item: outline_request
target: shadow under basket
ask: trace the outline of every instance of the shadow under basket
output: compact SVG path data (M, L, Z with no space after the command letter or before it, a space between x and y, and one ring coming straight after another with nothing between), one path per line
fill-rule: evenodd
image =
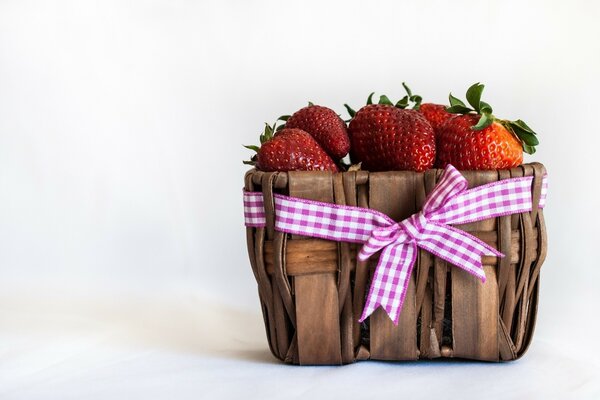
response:
M338 173L314 172L263 172L252 169L245 175L245 190L263 192L267 226L263 228L247 228L247 240L250 262L257 282L269 347L274 356L287 363L306 365L345 364L360 360L413 360L445 357L489 361L515 360L523 356L531 341L536 321L539 287L539 273L546 254L547 243L543 212L535 205L532 211L456 226L486 242L506 255L502 258L483 256L484 269L487 279L485 283L423 250L419 250L398 325L394 325L380 307L363 323L358 322L377 260L377 254L367 262L356 261L359 245L291 235L274 230L273 194L278 193L301 198L379 210L398 222L419 211L440 177L443 170L429 170L423 173L400 171L371 173L364 171ZM542 164L532 163L508 170L478 171L461 171L472 187L511 177L533 176L532 190L533 204L539 203L545 170Z

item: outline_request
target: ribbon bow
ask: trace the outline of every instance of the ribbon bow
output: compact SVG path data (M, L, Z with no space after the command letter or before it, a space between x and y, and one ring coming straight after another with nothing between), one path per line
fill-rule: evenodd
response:
M438 183L428 197L421 211L398 223L389 223L382 227L374 229L359 253L358 258L364 261L377 252L382 250L360 321L364 320L381 305L396 325L397 323L419 247L467 271L485 282L485 274L480 259L484 255L503 257L502 253L473 236L461 230L451 227L448 223L459 223L464 221L464 216L460 217L457 212L459 205L463 203L467 187L467 181L454 167L449 166ZM474 217L473 213L463 209L462 212ZM477 213L477 206L473 212Z
M360 320L363 321L381 305L395 324L397 324L418 249L422 248L486 282L481 260L482 255L503 257L502 253L468 233L451 226L451 224L462 224L500 216L531 211L533 202L531 188L533 176L507 179L469 189L466 179L452 166L448 165L438 183L428 197L421 211L400 222L396 222L378 211L366 208L343 206L274 194L275 218L275 229L282 232L339 241L364 244L357 257L364 261L381 250L379 259ZM266 225L262 192L244 192L245 224L250 227L262 227ZM547 192L547 179L544 175L539 203L539 208L544 208Z

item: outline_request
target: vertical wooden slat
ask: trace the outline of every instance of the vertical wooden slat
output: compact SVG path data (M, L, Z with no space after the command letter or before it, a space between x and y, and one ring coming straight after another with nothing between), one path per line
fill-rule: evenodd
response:
M418 320L419 330L418 344L419 348L418 353L419 358L428 357L435 357L435 349L437 343L432 347L430 343L432 338L430 330L431 329L432 305L432 288L430 284L430 272L433 262L433 256L420 248L418 256L415 276L416 278L416 311ZM415 174L415 206L416 210L422 210L424 204L426 199L426 192L427 180L424 174Z
M443 322L445 313L446 293L448 270L448 268L445 261L439 258L435 257L434 261L433 288L433 324L434 333L438 342L438 349L440 349L442 345L443 333Z
M432 258L431 254L423 250L419 250L418 261L416 265L415 275L417 284L416 287L416 305L417 313L421 313L422 305L424 299L427 286L430 268L432 264ZM414 174L415 202L415 210L420 211L425 203L426 197L425 179L423 174Z
M288 349L288 351L284 360L284 362L288 363L299 364L297 346L297 332L295 331L292 338L291 343Z
M420 334L419 358L432 358L439 357L439 349L435 333L432 335L433 330L432 317L432 287L428 284L425 289L422 300L419 314L421 327ZM431 255L429 262L432 262Z
M342 364L337 288L335 284L335 276L331 274L311 274L295 277L295 281L297 317L297 329L299 364L304 365Z
M370 358L370 351L366 347L362 345L363 337L362 338L361 324L357 322L362 312L365 303L365 299L370 270L370 260L364 261L356 260L355 278L353 298L353 310L356 317L356 322L353 331L354 342L358 344L355 348L355 355L356 359L366 359ZM369 208L368 199L368 190L366 184L357 185L357 206L365 208Z
M432 329L430 335L430 345L432 348L432 353L437 357L442 356L441 352L443 339L443 324L445 315L447 286L448 268L445 261L437 257L433 257L432 298ZM427 195L433 190L442 172L439 169L425 172L425 179L424 181Z
M510 216L503 216L498 218L498 225L497 230L498 236L498 250L506 256L498 259L498 290L501 308L500 312L508 310L507 303L507 297L514 297L514 287L515 266L511 264L510 250L511 248L511 220ZM509 326L506 319L503 318L505 325ZM511 290L513 291L513 294L508 294Z
M290 309L291 298L289 291L281 281L284 274L280 255L284 252L283 243L280 239L279 244L273 251L279 259L274 259L274 263L276 272L272 277L272 306L275 325L275 338L277 342L278 357L284 360L290 346L290 337L289 326L290 322L287 310ZM282 234L274 230L274 214L273 191L273 185L278 173L265 173L262 177L261 183L265 209L266 223L266 237L270 240L277 238L281 239ZM288 307L283 304L287 303Z
M294 282L296 313L296 323L299 363L304 365L309 364L342 364L340 329L340 315L336 273L323 273L298 276L294 277ZM332 178L331 173L305 172L288 172L288 184L290 196L326 202L334 202ZM294 240L302 240L302 236L297 236Z
M502 301L502 317L504 324L514 343L516 336L513 330L514 314L518 299L517 296L517 276L525 272L529 276L529 265L527 261L527 256L530 240L526 237L532 231L526 232L524 229L523 216L519 214L512 215L512 221L517 221L516 227L521 231L519 247L520 251L518 263L514 265L508 278ZM525 175L525 169L521 166L510 171L512 177L519 177Z
M452 279L453 357L457 357L490 361L497 361L499 357L498 332L498 307L497 284L495 266L483 266L487 279L484 285L477 278L458 268L452 268Z
M277 345L273 305L273 294L271 284L266 269L263 257L263 248L265 236L265 228L246 228L249 259L257 282L263 317L268 342L270 351L275 357L279 357L279 351ZM251 170L245 176L245 189L249 191L254 191L255 189L252 176L255 171Z
M288 328L287 317L281 296L280 295L278 290L275 290L273 298L273 311L275 319L275 329L278 350L279 352L279 358L284 360L290 345L290 333Z
M538 233L538 249L537 256L534 267L533 267L530 279L529 288L527 294L528 297L531 297L533 291L536 286L540 271L547 254L548 239L547 238L546 227L542 212L537 212L537 222L536 226Z
M535 206L539 204L539 200L541 195L542 179L546 172L544 166L538 163L533 163L532 165L534 178L532 188L532 198L534 203L534 208L530 214L534 230L537 230L537 248L528 283L524 285L522 297L526 299L528 303L527 314L524 332L517 349L517 358L520 358L527 350L531 341L535 327L537 312L539 289L539 282L538 278L541 266L545 260L547 248L547 241L546 230L542 210L537 209Z
M541 164L537 163L532 163L533 172L534 178L532 188L532 197L534 205L531 214L531 221L533 225L533 230L537 230L537 248L530 274L529 281L524 287L522 297L526 299L528 303L527 314L524 333L517 349L517 358L520 358L527 350L531 341L535 327L537 312L539 289L539 282L538 278L541 267L545 259L547 250L547 235L542 211L537 208L541 194L542 182L543 177L546 173L545 167Z
M383 309L379 308L370 316L370 346L371 358L383 360L413 360L418 358L416 330L417 315L416 317L415 280L414 274L410 279L406 295L397 326L395 326ZM369 207L380 211L397 221L404 219L416 212L415 195L416 191L415 178L415 173L411 172L370 173L369 196Z
M526 332L521 348L517 350L517 354L516 359L521 358L525 353L529 347L535 330L537 315L539 296L539 280L536 280L533 286L528 293L530 293L530 296L528 296L529 302L528 319L526 325Z
M524 246L521 250L522 267L517 278L516 296L517 304L516 332L515 345L518 352L523 344L527 326L529 303L529 298L523 294L528 292L528 287L532 265L537 258L537 253L533 250L536 245L534 242L534 224L538 211L538 207L534 207L531 212L521 214L522 227L523 237L525 237ZM531 165L523 165L525 176L534 176L532 188L532 198L534 202L539 202L539 197L541 190L541 181L536 179L536 173Z
M478 279L457 267L451 266L453 356L456 357L495 361L499 360L498 327L499 304L496 272L496 268L491 266L483 266L487 281L483 283ZM463 173L469 182L470 187L477 186L497 180L497 175L495 171L464 171ZM489 219L483 221L462 225L458 228L468 231L490 231L496 229L496 219Z
M510 336L510 334L507 330L500 316L498 316L499 322L498 338L499 346L500 359L505 361L512 360L516 358L516 349Z
M502 216L498 218L497 235L497 240L498 250L503 253L505 257L498 259L498 278L500 306L502 309L506 287L511 270L514 272L513 266L511 266L511 259L510 255L512 230L511 223L511 216ZM510 178L510 172L507 170L498 170L498 179L505 179Z
M338 295L340 314L340 325L341 343L342 363L351 363L354 359L354 347L352 331L353 325L353 313L351 300L350 279L353 261L350 248L351 244L341 241L338 245L338 266L339 270L338 277ZM333 182L335 203L341 205L347 205L346 198L346 188L342 174L335 174L333 177ZM352 204L352 199L355 195L352 190L355 186L353 177L355 173L347 173L347 180L353 185L347 190Z

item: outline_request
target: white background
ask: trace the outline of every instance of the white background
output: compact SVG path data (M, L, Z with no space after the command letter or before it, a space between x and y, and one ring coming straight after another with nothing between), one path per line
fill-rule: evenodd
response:
M312 396L340 393L349 398L373 395L511 398L598 398L600 379L598 355L600 289L598 253L598 95L600 91L600 3L593 1L386 1L304 2L230 1L0 1L0 399L197 398ZM541 144L534 158L548 166L551 187L546 214L550 252L543 268L539 318L533 344L523 360L507 364L455 363L361 363L341 368L299 368L279 365L268 351L255 285L247 259L240 195L245 168L240 162L251 154L240 145L256 143L263 123L304 106L310 100L342 112L344 101L359 107L371 90L399 99L404 79L428 101L445 102L449 90L460 96L476 80L486 83L485 97L500 117L525 119L539 134Z

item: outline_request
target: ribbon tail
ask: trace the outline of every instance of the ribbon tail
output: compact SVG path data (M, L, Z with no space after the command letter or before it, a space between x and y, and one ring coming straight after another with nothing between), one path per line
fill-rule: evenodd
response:
M403 304L417 252L417 248L415 242L408 242L399 244L391 245L384 248L380 256L366 300L362 315L358 322L362 322L368 317L381 305L395 325L398 324L400 312Z
M486 279L482 263L482 256L486 255L500 257L504 257L503 254L479 239L461 230L445 225L439 224L435 224L435 228L427 231L426 239L419 241L418 245L433 254L477 277L484 283Z

